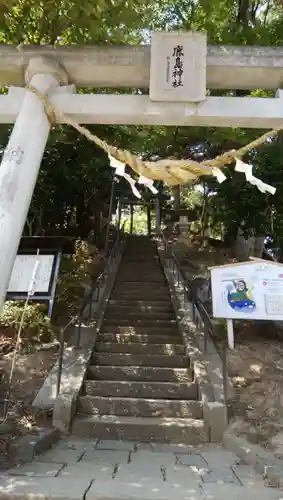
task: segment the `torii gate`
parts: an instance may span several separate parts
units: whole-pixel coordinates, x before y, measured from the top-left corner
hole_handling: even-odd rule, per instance
[[[216,46],[206,46],[206,34],[193,32],[185,33],[153,33],[151,46],[61,47],[27,47],[0,46],[0,86],[9,85],[8,95],[0,95],[0,123],[15,123],[8,145],[4,153],[0,169],[0,312],[4,302],[19,243],[29,207],[50,128],[43,104],[38,96],[22,87],[28,84],[44,95],[63,113],[84,124],[116,124],[245,127],[273,128],[283,124],[283,92],[278,90],[275,98],[221,97],[206,96],[206,89],[279,89],[283,80],[283,48]],[[76,95],[76,87],[149,88],[149,95],[88,95]]]

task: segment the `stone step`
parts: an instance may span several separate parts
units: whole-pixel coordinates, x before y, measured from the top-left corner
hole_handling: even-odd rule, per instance
[[[154,314],[155,313],[169,313],[174,314],[173,306],[167,302],[162,305],[157,306],[153,304],[153,305],[149,303],[147,304],[131,303],[130,305],[125,303],[120,304],[116,304],[108,303],[107,311],[122,313],[140,313],[138,312]]]
[[[122,321],[127,320],[133,321],[148,320],[156,321],[165,320],[174,320],[175,316],[173,312],[153,311],[132,310],[130,309],[125,311],[117,308],[114,309],[108,306],[106,313],[104,321],[108,321],[114,319],[116,323],[119,323],[121,319]]]
[[[123,276],[119,277],[118,275],[117,278],[115,282],[115,286],[119,285],[124,286],[130,287],[141,286],[151,286],[151,285],[159,287],[160,286],[166,286],[166,282],[164,277],[159,277],[139,276],[141,277],[135,276],[134,278],[130,279],[130,277]]]
[[[120,416],[147,417],[178,418],[190,418],[199,419],[203,418],[203,409],[201,401],[158,399],[160,400],[145,398],[123,397],[98,397],[88,395],[79,397],[79,412],[82,413],[96,415],[115,415]]]
[[[119,334],[117,333],[126,334],[133,334],[162,335],[166,336],[170,335],[175,335],[179,337],[179,333],[177,325],[170,325],[159,327],[161,326],[154,326],[154,323],[150,326],[131,325],[127,326],[123,326],[112,324],[108,324],[104,323],[102,326],[100,331],[103,333],[110,333]]]
[[[174,326],[177,327],[177,322],[173,318],[172,320],[164,319],[149,318],[145,319],[125,318],[123,319],[119,318],[118,320],[114,318],[108,318],[106,317],[102,325],[106,327],[117,326],[124,326],[136,328],[137,327],[160,327],[161,330],[171,328]]]
[[[165,278],[164,274],[160,268],[158,267],[135,265],[136,266],[131,266],[126,268],[122,268],[118,271],[117,276],[118,277],[124,277],[124,278],[129,280],[130,281],[137,281],[140,279],[147,279],[156,278],[160,279],[161,278]]]
[[[172,309],[172,305],[168,303],[168,300],[159,300],[157,299],[152,301],[150,300],[143,300],[139,301],[135,300],[134,303],[130,302],[126,300],[118,300],[110,299],[108,303],[109,305],[121,308],[123,307],[133,309],[131,308],[138,307],[145,308],[145,309],[149,308],[156,309],[160,309],[164,310],[168,308]]]
[[[146,300],[151,302],[156,301],[167,301],[167,303],[171,303],[171,298],[167,289],[168,288],[160,289],[156,289],[152,284],[146,288],[141,286],[133,288],[123,286],[119,288],[115,287],[111,295],[111,299],[118,300],[116,299],[123,300],[130,300],[141,301]]]
[[[146,288],[144,287],[131,287],[133,288],[122,286],[118,286],[120,287],[115,286],[111,294],[111,299],[126,300],[131,299],[133,294],[135,300],[162,301],[166,300],[171,301],[170,295],[167,287],[153,287],[152,285]]]
[[[107,342],[99,341],[96,343],[95,350],[96,352],[121,353],[131,353],[147,355],[150,354],[185,354],[185,349],[184,345],[180,344],[168,344],[162,343],[158,344],[148,343],[139,343],[135,342],[131,343],[127,342],[128,343]]]
[[[115,381],[134,381],[157,382],[172,382],[174,383],[181,382],[185,383],[193,381],[193,372],[191,368],[152,367],[138,366],[104,366],[90,365],[88,371],[88,378],[91,379]]]
[[[124,280],[116,280],[114,285],[114,289],[127,289],[135,291],[139,289],[147,290],[152,289],[153,292],[157,293],[161,291],[168,291],[168,287],[165,281],[164,280],[159,282],[157,282],[153,280],[143,280],[127,281],[123,279]]]
[[[128,277],[129,280],[134,280],[135,282],[135,278],[140,278],[144,279],[145,277],[150,279],[151,277],[158,278],[164,278],[164,274],[160,268],[156,266],[143,266],[139,264],[135,264],[137,265],[128,266],[120,269],[117,274],[117,277]]]
[[[139,291],[135,292],[127,291],[119,292],[113,291],[111,298],[113,300],[119,300],[126,301],[130,305],[134,305],[140,302],[148,301],[152,304],[161,302],[167,305],[171,304],[171,297],[166,294],[151,294],[150,290],[149,292]]]
[[[181,339],[180,335],[176,334],[169,335],[165,334],[139,334],[117,333],[100,333],[98,339],[99,342],[104,342],[116,343],[120,345],[126,344],[126,345],[134,343],[149,344],[168,344],[175,345],[181,344]]]
[[[203,421],[199,419],[161,418],[126,417],[113,415],[96,416],[96,415],[87,416],[83,415],[77,415],[73,421],[72,432],[75,435],[80,437],[99,438],[102,440],[120,440],[140,442],[155,442],[177,444],[183,443],[184,444],[196,445],[208,442],[209,438],[207,429]]]
[[[128,381],[115,381],[105,380],[101,381],[97,380],[85,380],[84,387],[86,394],[93,396],[100,396],[125,397],[130,396],[134,398],[145,398],[179,400],[177,399],[198,400],[198,389],[197,382],[193,381],[185,383],[175,382],[150,382]]]
[[[171,354],[151,354],[121,353],[99,353],[95,352],[92,359],[92,363],[97,365],[104,366],[109,366],[113,365],[118,366],[141,366],[158,367],[162,367],[185,368],[189,366],[189,362],[187,357],[183,355]]]

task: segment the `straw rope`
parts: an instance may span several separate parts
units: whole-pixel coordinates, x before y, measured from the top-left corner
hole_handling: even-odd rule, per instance
[[[63,114],[44,96],[34,87],[27,85],[26,89],[32,92],[39,98],[43,105],[48,119],[51,124],[55,126],[60,116],[60,122],[71,126],[75,129],[82,135],[102,149],[109,155],[126,164],[130,167],[137,173],[150,179],[163,182],[169,185],[177,185],[184,184],[201,176],[215,176],[215,169],[220,169],[246,154],[250,150],[259,147],[267,140],[275,136],[279,131],[283,130],[283,125],[265,133],[251,142],[237,150],[231,150],[220,155],[211,160],[205,160],[201,162],[197,162],[189,159],[185,160],[165,159],[154,162],[142,160],[128,150],[122,150],[111,145],[90,132],[87,128],[81,125],[70,117]]]

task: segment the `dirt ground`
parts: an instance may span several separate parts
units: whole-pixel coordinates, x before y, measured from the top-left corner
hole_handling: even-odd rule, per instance
[[[44,425],[49,425],[49,419],[45,412],[37,412],[31,405],[34,398],[41,386],[58,355],[58,348],[57,344],[44,345],[42,350],[34,350],[28,353],[17,352],[9,395],[7,392],[13,358],[13,351],[0,356],[1,390],[0,391],[1,400],[0,413],[0,434],[4,415],[5,404],[4,399],[8,396],[9,400],[8,413],[7,418],[2,426],[4,435],[7,432],[13,440],[20,435],[33,431],[39,426]],[[0,344],[7,343],[11,340],[3,335],[0,338]]]
[[[227,363],[228,373],[235,387],[236,397],[231,403],[231,425],[235,433],[243,436],[251,442],[259,444],[272,451],[283,460],[283,332],[278,329],[270,322],[251,322],[239,321],[234,325],[235,331],[235,347],[233,351],[227,349]],[[198,269],[185,269],[192,277],[199,275],[209,276],[208,267],[235,261],[230,250],[210,247],[203,248],[199,245],[192,244],[188,247],[190,258],[198,265]],[[222,347],[226,343],[225,322],[222,321],[221,327],[215,339],[217,345]]]

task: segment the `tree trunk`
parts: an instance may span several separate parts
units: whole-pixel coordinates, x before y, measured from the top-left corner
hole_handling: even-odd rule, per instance
[[[239,227],[234,247],[235,255],[236,259],[241,262],[246,262],[249,258],[249,250],[247,241],[244,236],[243,231]]]

